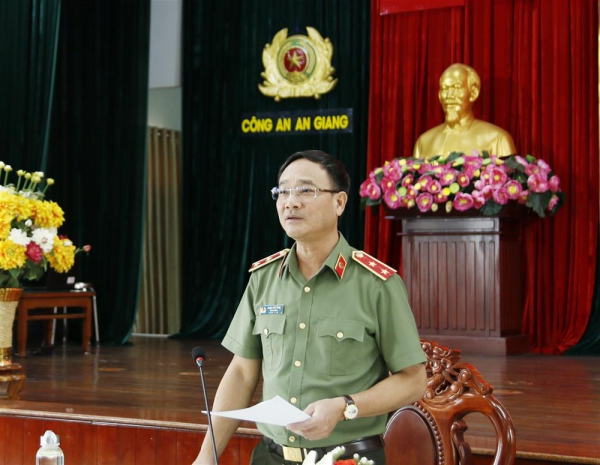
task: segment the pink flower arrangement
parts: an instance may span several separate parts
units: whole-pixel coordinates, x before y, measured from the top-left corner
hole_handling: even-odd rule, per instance
[[[473,151],[471,155],[452,153],[445,159],[439,156],[424,160],[409,158],[397,158],[372,171],[367,179],[361,184],[360,193],[364,205],[373,206],[383,202],[392,209],[417,207],[421,213],[438,210],[438,206],[448,212],[453,210],[464,211],[475,209],[488,216],[498,214],[505,204],[514,201],[523,204],[534,211],[541,217],[555,214],[564,202],[565,197],[560,188],[560,181],[546,161],[528,155],[524,157],[516,155],[501,158],[484,152]]]

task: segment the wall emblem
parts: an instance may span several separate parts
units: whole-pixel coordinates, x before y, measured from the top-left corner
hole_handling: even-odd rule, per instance
[[[284,98],[303,97],[313,97],[317,99],[334,88],[337,82],[331,75],[336,71],[331,65],[331,58],[333,54],[333,47],[329,39],[324,39],[317,30],[311,27],[307,27],[308,36],[302,35],[294,35],[287,38],[287,29],[283,29],[275,35],[271,44],[267,44],[263,51],[262,58],[265,69],[261,74],[264,79],[263,83],[258,85],[260,92],[279,101]]]

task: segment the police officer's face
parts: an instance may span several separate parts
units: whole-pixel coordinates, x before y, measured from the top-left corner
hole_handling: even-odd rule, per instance
[[[316,197],[306,197],[293,194],[285,199],[279,199],[276,204],[280,222],[289,237],[297,241],[303,242],[318,241],[326,238],[333,234],[337,237],[337,228],[338,218],[343,213],[348,196],[344,193],[331,193],[317,191]],[[318,164],[305,159],[300,159],[291,163],[282,173],[279,183],[279,188],[293,188],[304,186],[333,190],[334,187],[325,169]]]

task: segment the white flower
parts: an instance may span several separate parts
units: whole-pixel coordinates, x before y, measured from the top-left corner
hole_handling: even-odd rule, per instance
[[[32,232],[32,236],[31,240],[37,244],[41,247],[44,253],[49,253],[53,249],[55,233],[50,229],[42,228],[38,228]]]
[[[28,227],[31,227],[33,223],[31,219],[29,219],[25,221],[25,225]]]
[[[307,455],[302,465],[333,465],[338,458],[343,455],[345,451],[345,447],[341,446],[337,446],[337,447],[323,456],[320,461],[315,464],[317,451],[310,451]],[[373,461],[369,460],[364,457],[360,459],[358,454],[354,454],[354,459],[358,464],[365,465],[375,465]]]
[[[67,247],[72,245],[72,241],[68,240],[65,240],[63,243],[64,246],[68,246]]]
[[[31,198],[35,197],[35,194],[33,192],[29,191],[25,191],[21,190],[20,192],[19,190],[19,195],[25,198]]]
[[[1,186],[0,184],[0,193],[8,192],[9,193],[13,193],[13,191],[12,187]]]
[[[10,232],[8,239],[10,240],[14,243],[18,245],[25,246],[27,246],[31,240],[24,231],[21,230],[16,228],[12,228]]]

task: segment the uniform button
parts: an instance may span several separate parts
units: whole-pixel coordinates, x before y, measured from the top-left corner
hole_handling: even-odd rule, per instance
[[[300,323],[299,326],[299,328],[303,330],[304,329],[306,328],[306,324],[304,323]]]
[[[264,334],[267,335],[268,335],[269,331],[266,327],[263,331]]]
[[[305,292],[308,293],[309,293],[311,289],[309,288],[311,287],[306,286],[304,289]]]
[[[292,397],[290,400],[292,404],[295,404],[297,402],[297,398],[296,397]]]
[[[294,363],[294,364],[296,367],[300,367],[301,366],[301,362],[298,360],[297,359]]]
[[[342,339],[344,336],[343,331],[342,333],[341,331],[337,333],[337,337],[340,339]]]
[[[288,438],[290,442],[295,442],[296,439],[295,436],[289,436],[289,438]]]

